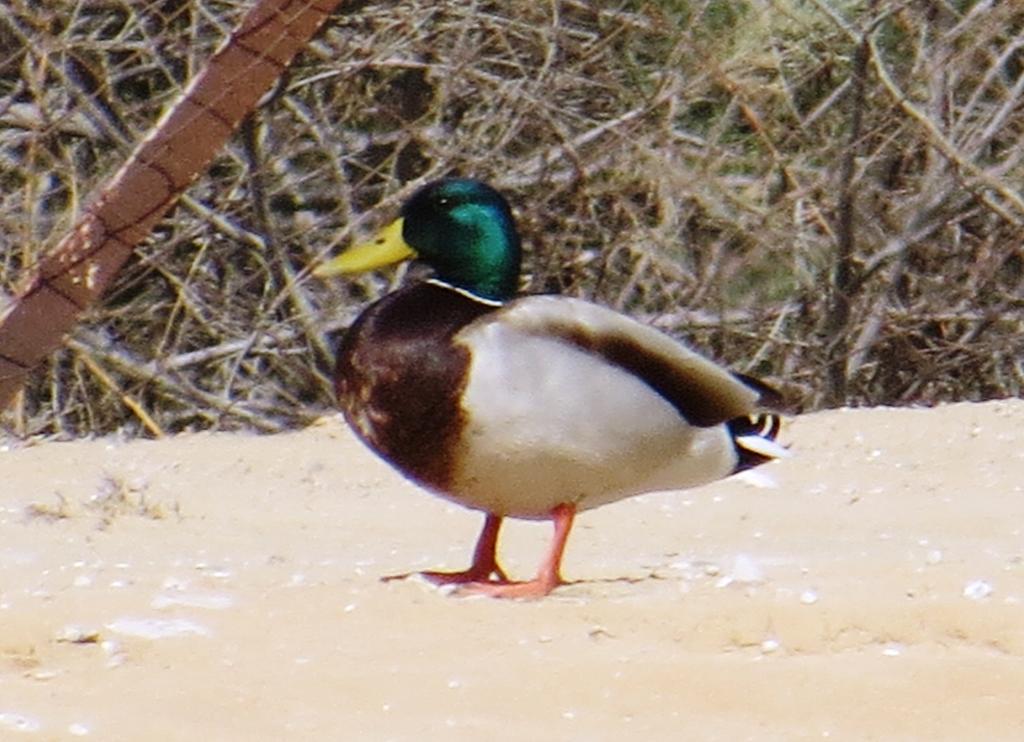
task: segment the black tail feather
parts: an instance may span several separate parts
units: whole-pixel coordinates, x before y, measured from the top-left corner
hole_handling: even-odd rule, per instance
[[[781,428],[781,417],[774,413],[760,413],[747,416],[735,418],[726,423],[734,444],[738,458],[734,473],[746,470],[774,460],[777,456],[770,451],[770,445],[761,450],[755,445],[758,439],[774,443]]]

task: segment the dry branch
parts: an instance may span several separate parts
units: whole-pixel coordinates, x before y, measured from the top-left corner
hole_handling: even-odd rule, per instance
[[[507,190],[521,224],[527,253],[524,289],[586,296],[654,323],[734,367],[766,378],[784,389],[798,410],[833,404],[928,403],[1019,394],[1024,354],[1024,236],[1018,184],[1024,182],[1024,10],[1016,3],[913,3],[879,0],[873,13],[865,3],[718,0],[700,3],[440,3],[412,0],[404,3],[364,3],[331,19],[278,86],[124,266],[102,303],[27,384],[19,430],[48,433],[151,429],[142,413],[164,432],[206,427],[281,430],[331,408],[330,348],[360,308],[401,279],[377,276],[326,285],[308,279],[308,266],[379,224],[424,180],[457,173],[490,179]],[[96,190],[97,176],[120,163],[136,133],[146,131],[238,20],[239,4],[129,2],[69,3],[12,1],[0,9],[0,38],[15,51],[0,53],[0,287],[9,292],[74,220],[77,199]],[[849,275],[846,319],[829,325],[829,296],[841,244]],[[859,132],[851,131],[857,49],[868,33]]]

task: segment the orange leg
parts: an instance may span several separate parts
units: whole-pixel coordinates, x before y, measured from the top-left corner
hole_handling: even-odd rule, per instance
[[[430,582],[440,585],[476,583],[493,584],[504,584],[508,582],[507,576],[498,563],[496,554],[498,534],[502,523],[502,517],[488,512],[474,551],[473,562],[467,570],[455,572],[429,571],[419,573]],[[492,580],[492,574],[496,579]]]
[[[497,598],[539,598],[547,595],[556,587],[563,583],[560,573],[560,566],[566,543],[575,515],[575,505],[563,504],[554,508],[551,513],[554,526],[554,533],[550,550],[539,568],[536,578],[525,582],[513,582],[474,581],[464,584],[458,591],[463,594],[481,594]]]

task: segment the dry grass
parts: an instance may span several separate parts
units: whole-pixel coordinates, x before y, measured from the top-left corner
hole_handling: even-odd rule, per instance
[[[93,494],[81,502],[73,502],[59,492],[55,492],[55,502],[31,502],[24,508],[27,519],[35,521],[57,522],[82,516],[88,516],[95,519],[97,529],[106,530],[117,520],[127,517],[136,517],[151,520],[162,520],[168,517],[168,512],[172,512],[180,518],[177,502],[168,507],[151,499],[148,494],[148,484],[144,481],[108,474],[102,478]]]
[[[307,278],[307,266],[381,222],[423,180],[455,173],[487,178],[508,192],[521,220],[528,255],[526,289],[587,296],[650,321],[741,370],[768,377],[802,410],[840,404],[905,404],[1018,395],[1024,382],[1022,131],[1024,127],[1024,14],[1011,3],[734,0],[586,3],[569,1],[545,3],[363,3],[338,14],[149,241],[101,306],[34,380],[13,423],[27,433],[253,427],[271,431],[309,420],[331,405],[329,370],[334,339],[367,299],[388,288],[380,277],[326,286]],[[23,271],[60,236],[98,180],[115,167],[231,28],[239,7],[197,0],[22,3],[17,0],[0,8],[0,288],[10,291]]]

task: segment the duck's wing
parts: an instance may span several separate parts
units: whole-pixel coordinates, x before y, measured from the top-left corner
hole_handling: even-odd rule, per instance
[[[476,321],[460,332],[460,338],[472,346],[474,334],[487,331],[487,326],[497,323],[523,334],[552,339],[598,358],[637,377],[672,405],[687,422],[698,427],[711,427],[755,412],[764,396],[759,384],[750,383],[661,332],[612,310],[583,300],[557,296],[531,296],[518,299]]]

